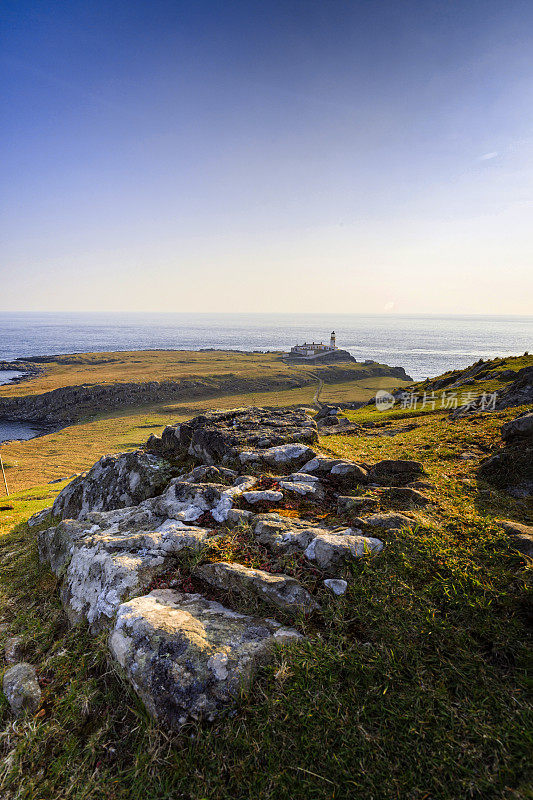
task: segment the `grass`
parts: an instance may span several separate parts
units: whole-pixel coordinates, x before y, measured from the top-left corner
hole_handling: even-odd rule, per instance
[[[500,425],[526,408],[450,421],[444,413],[411,415],[416,428],[385,438],[378,427],[356,436],[331,436],[320,442],[324,452],[368,462],[384,458],[412,458],[423,461],[432,505],[422,513],[412,513],[412,527],[383,537],[387,546],[380,555],[352,564],[346,570],[348,593],[338,600],[329,595],[312,569],[295,559],[281,564],[256,545],[246,528],[227,534],[207,557],[235,558],[245,563],[292,572],[319,597],[323,613],[296,623],[308,638],[263,670],[252,692],[243,696],[233,714],[209,726],[190,725],[172,738],[152,724],[133,693],[106,660],[105,637],[94,639],[82,628],[68,629],[60,606],[55,578],[36,559],[36,532],[24,525],[29,514],[48,505],[62,484],[29,489],[12,497],[13,510],[0,512],[0,615],[10,630],[1,635],[24,634],[27,659],[38,667],[43,691],[42,709],[33,717],[14,721],[3,698],[0,702],[0,746],[4,758],[0,773],[1,800],[176,800],[231,800],[303,798],[363,798],[367,800],[531,799],[531,734],[533,719],[528,680],[531,624],[531,560],[515,551],[494,519],[507,516],[532,525],[533,508],[476,481],[476,467],[498,440]],[[148,414],[132,415],[114,444],[151,433],[138,425],[159,421]],[[382,419],[392,430],[406,425],[402,416]],[[349,414],[355,421],[369,421],[370,407]],[[188,567],[182,566],[182,577],[188,581]]]

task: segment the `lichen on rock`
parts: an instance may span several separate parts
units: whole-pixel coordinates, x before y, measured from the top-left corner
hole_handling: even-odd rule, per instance
[[[258,665],[274,657],[275,647],[302,639],[298,632],[269,619],[262,619],[237,613],[216,602],[207,600],[198,594],[184,594],[170,590],[157,590],[120,605],[109,641],[110,651],[152,715],[171,728],[177,728],[189,720],[212,720],[236,698],[240,690],[247,687]]]

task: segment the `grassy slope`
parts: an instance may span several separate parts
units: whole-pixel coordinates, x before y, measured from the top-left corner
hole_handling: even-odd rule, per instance
[[[209,798],[340,798],[440,800],[532,797],[527,773],[532,717],[527,698],[526,666],[530,560],[513,551],[493,519],[502,515],[533,523],[533,508],[475,482],[475,470],[484,453],[494,447],[501,423],[524,410],[520,408],[451,422],[441,413],[409,416],[419,427],[391,438],[370,435],[329,437],[322,442],[325,452],[371,461],[388,456],[422,459],[433,488],[427,492],[435,504],[401,534],[384,536],[387,546],[382,555],[350,566],[348,594],[338,601],[322,592],[323,619],[299,623],[310,639],[264,672],[251,695],[243,697],[236,714],[211,726],[190,726],[171,741],[153,726],[133,694],[107,664],[103,642],[90,639],[84,630],[68,630],[59,604],[55,580],[36,560],[36,534],[23,524],[31,512],[46,506],[59,486],[30,490],[14,498],[14,511],[0,512],[0,539],[2,620],[9,622],[9,632],[27,635],[27,659],[39,666],[44,693],[43,709],[33,718],[14,723],[2,699],[0,745],[6,758],[0,774],[0,797],[9,799],[55,800]],[[265,557],[243,531],[222,541],[220,554],[256,564]],[[315,587],[318,580],[311,569],[288,564],[306,585]],[[358,421],[376,418],[376,413],[369,408],[349,414]],[[393,429],[404,425],[401,414],[390,422]],[[473,458],[458,458],[466,450]]]

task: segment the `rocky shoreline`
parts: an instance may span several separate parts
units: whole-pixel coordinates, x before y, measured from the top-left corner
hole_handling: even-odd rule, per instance
[[[4,361],[0,361],[0,371],[15,371],[23,373],[9,380],[9,384],[21,383],[36,377],[44,372],[44,368],[37,365],[26,360],[17,360],[12,362]]]

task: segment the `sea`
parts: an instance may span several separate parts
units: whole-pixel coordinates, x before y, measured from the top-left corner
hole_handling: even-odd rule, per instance
[[[74,313],[0,312],[0,360],[71,353],[157,349],[197,350],[207,348],[255,351],[287,351],[293,344],[313,341],[328,343],[331,331],[335,330],[337,346],[346,350],[359,361],[370,359],[393,366],[402,366],[414,380],[438,375],[451,369],[464,367],[478,360],[533,351],[533,316],[467,316],[347,314],[199,313]]]

